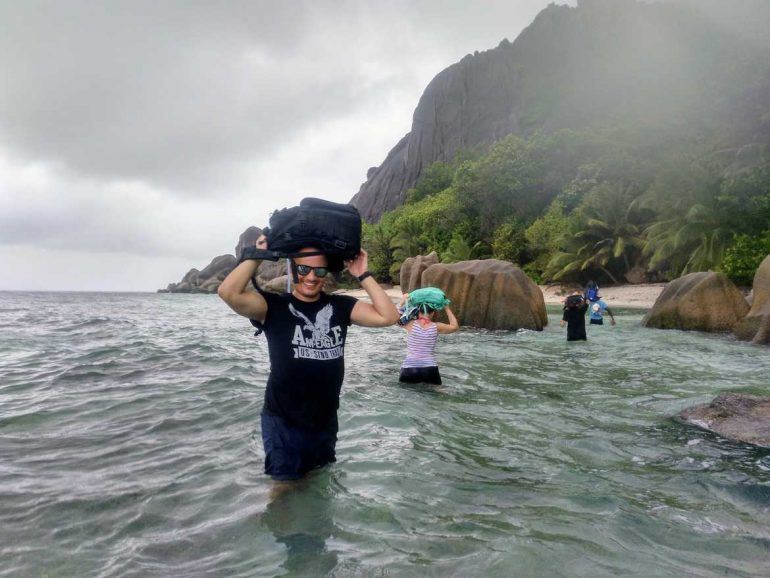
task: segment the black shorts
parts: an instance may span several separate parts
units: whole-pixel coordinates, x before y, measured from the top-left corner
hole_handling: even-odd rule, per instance
[[[603,325],[603,319],[590,319],[590,324],[593,325]]]
[[[409,383],[424,383],[440,385],[442,383],[438,368],[437,366],[432,366],[428,367],[401,368],[399,379],[400,382]]]
[[[311,470],[336,461],[335,449],[337,438],[338,425],[335,418],[333,425],[324,430],[309,430],[296,427],[279,416],[263,411],[261,415],[261,425],[262,437],[265,454],[265,473],[277,480],[293,480],[300,479]]]

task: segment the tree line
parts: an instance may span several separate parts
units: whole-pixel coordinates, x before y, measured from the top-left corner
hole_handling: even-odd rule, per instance
[[[400,208],[384,214],[377,224],[364,224],[364,242],[373,274],[380,282],[398,281],[400,266],[407,257],[436,251],[444,263],[492,257],[516,263],[537,283],[595,280],[615,284],[633,281],[667,281],[692,271],[721,270],[739,285],[750,285],[757,266],[770,251],[770,156],[764,144],[725,146],[694,131],[634,128],[630,129],[583,129],[534,134],[528,137],[511,135],[486,148],[462,150],[452,160],[435,162],[427,168]]]

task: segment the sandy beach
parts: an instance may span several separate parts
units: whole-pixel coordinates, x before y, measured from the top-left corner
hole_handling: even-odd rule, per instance
[[[656,283],[652,284],[624,285],[610,287],[602,287],[600,291],[601,297],[609,307],[626,307],[647,309],[651,308],[664,288],[665,283]],[[564,286],[558,285],[545,285],[539,286],[543,293],[546,304],[561,304],[565,297],[578,287]],[[398,301],[402,294],[400,286],[390,286],[385,288],[386,292],[394,301]],[[336,293],[348,295],[358,298],[366,298],[366,292],[360,288],[355,290],[341,290]]]
[[[667,283],[654,283],[652,284],[622,285],[610,287],[601,287],[600,292],[601,299],[610,307],[631,307],[647,309],[651,308]],[[561,304],[566,295],[579,288],[570,286],[553,285],[539,286],[544,296],[546,304]]]

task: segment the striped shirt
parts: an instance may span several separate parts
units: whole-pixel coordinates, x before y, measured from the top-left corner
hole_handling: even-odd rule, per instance
[[[437,340],[438,330],[435,323],[431,323],[424,328],[419,322],[415,321],[407,335],[407,355],[402,364],[402,368],[430,367],[437,366],[437,363],[434,352],[435,346]]]

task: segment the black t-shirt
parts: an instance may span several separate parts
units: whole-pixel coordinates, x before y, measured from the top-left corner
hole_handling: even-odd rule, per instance
[[[322,294],[316,302],[306,302],[298,299],[291,294],[276,294],[261,292],[268,305],[268,310],[262,327],[267,338],[271,367],[265,394],[265,410],[281,417],[299,427],[316,430],[322,430],[334,423],[339,405],[339,397],[344,375],[344,346],[352,310],[357,301],[354,297]]]
[[[577,307],[564,307],[563,320],[567,322],[567,341],[580,340],[586,340],[587,338],[585,324],[585,314],[588,308],[588,304],[584,303]]]

